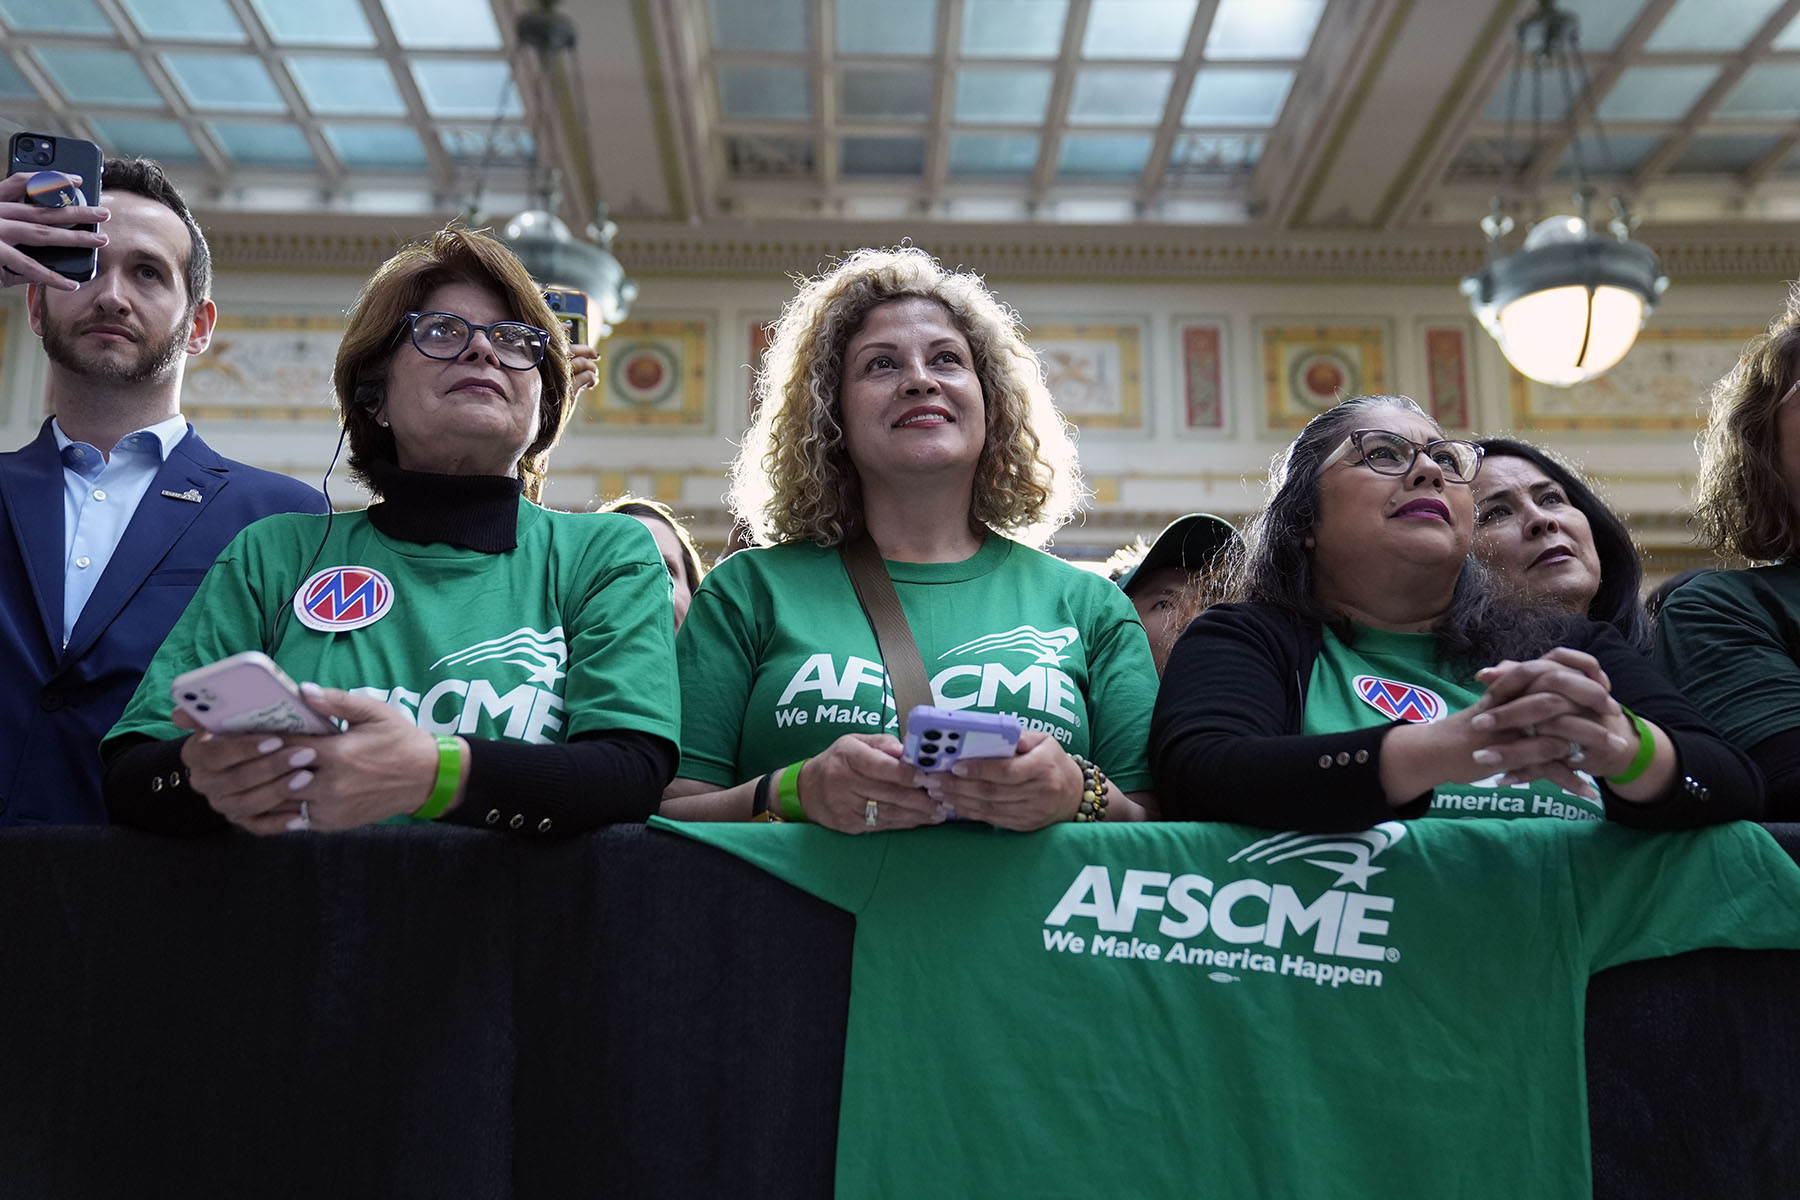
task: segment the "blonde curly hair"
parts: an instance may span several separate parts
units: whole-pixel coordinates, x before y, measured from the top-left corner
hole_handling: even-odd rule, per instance
[[[841,544],[860,531],[863,525],[861,482],[848,453],[840,402],[847,346],[873,308],[892,300],[917,297],[941,303],[968,342],[984,400],[986,436],[976,472],[969,520],[1030,545],[1041,546],[1074,512],[1084,496],[1072,433],[1051,400],[1037,355],[1026,342],[1016,315],[996,299],[978,275],[949,271],[923,249],[860,249],[820,276],[803,281],[775,327],[756,387],[757,412],[732,464],[729,500],[734,512],[764,544],[808,541],[825,546]]]

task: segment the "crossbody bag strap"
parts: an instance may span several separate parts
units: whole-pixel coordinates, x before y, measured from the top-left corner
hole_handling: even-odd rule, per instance
[[[877,641],[897,709],[900,736],[904,741],[908,716],[915,705],[931,705],[933,699],[925,668],[894,586],[878,550],[866,530],[838,547],[848,574]]]

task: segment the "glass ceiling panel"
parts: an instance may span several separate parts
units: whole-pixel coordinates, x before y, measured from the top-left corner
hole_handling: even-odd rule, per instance
[[[964,57],[1055,58],[1060,51],[1067,11],[1067,0],[965,0],[961,50]]]
[[[1063,137],[1058,166],[1059,174],[1064,177],[1097,178],[1132,178],[1141,174],[1150,153],[1153,139],[1150,134],[1116,134],[1112,135],[1070,135]]]
[[[1143,69],[1088,68],[1078,72],[1070,105],[1069,118],[1072,123],[1091,124],[1156,124],[1161,121],[1174,71],[1165,68]]]
[[[1482,114],[1485,120],[1503,124],[1507,119],[1509,107],[1513,108],[1515,136],[1529,139],[1534,113],[1533,74],[1529,69],[1523,73],[1509,72],[1500,81]],[[1534,103],[1539,120],[1546,123],[1563,121],[1569,107],[1564,90],[1562,74],[1547,72],[1538,75],[1536,86],[1539,92]],[[1579,78],[1572,73],[1567,77],[1570,88],[1580,95]],[[1515,75],[1517,79],[1515,97]]]
[[[409,49],[442,48],[477,49],[502,49],[503,43],[490,0],[381,0],[397,38],[403,47]]]
[[[1602,121],[1639,120],[1673,120],[1682,117],[1719,74],[1721,68],[1713,66],[1637,66],[1626,69],[1599,105],[1598,114]]]
[[[247,39],[243,28],[224,0],[123,0],[124,6],[139,30],[151,37],[243,42]]]
[[[838,101],[839,112],[846,119],[923,120],[930,115],[935,87],[935,74],[916,65],[902,68],[847,68],[842,71]]]
[[[164,53],[162,60],[170,75],[192,105],[200,109],[269,112],[285,112],[287,107],[262,61],[254,56],[241,54]]]
[[[116,32],[112,23],[92,0],[0,0],[0,12],[17,31],[40,32],[90,33],[111,35]]]
[[[399,125],[326,125],[324,132],[330,144],[347,166],[386,169],[417,169],[425,167],[428,161],[424,147],[412,128]]]
[[[810,73],[806,68],[720,65],[718,71],[721,113],[727,118],[806,119],[812,114]]]
[[[302,132],[292,124],[268,123],[211,122],[209,129],[213,137],[232,160],[240,165],[311,168],[315,165],[315,157]]]
[[[1584,174],[1590,177],[1618,177],[1635,172],[1663,140],[1661,134],[1607,134],[1603,144],[1592,132],[1578,135],[1552,172],[1559,179],[1572,177],[1574,171],[1575,151],[1579,147]]]
[[[173,121],[124,118],[105,118],[92,121],[98,141],[108,156],[132,156],[141,155],[167,162],[190,162],[199,160],[201,156],[191,139],[179,124]]]
[[[0,99],[35,99],[37,95],[36,91],[18,70],[10,59],[0,53]]]
[[[371,57],[327,57],[292,55],[287,58],[287,66],[311,111],[327,114],[359,114],[400,115],[406,113],[406,105],[385,61]]]
[[[531,133],[522,127],[501,126],[496,133],[490,125],[474,126],[439,126],[438,134],[446,153],[453,159],[470,162],[514,165],[530,162],[535,154]]]
[[[1739,173],[1750,169],[1774,150],[1783,138],[1774,134],[1747,134],[1743,135],[1703,135],[1695,137],[1675,158],[1669,168],[1671,174],[1696,174]]]
[[[1796,16],[1787,26],[1772,42],[1771,48],[1778,51],[1792,51],[1800,48],[1800,16]]]
[[[714,49],[721,51],[769,51],[802,53],[811,49],[806,0],[711,0],[709,6]]]
[[[308,44],[342,46],[373,46],[375,38],[358,0],[305,0],[304,4],[289,0],[252,0],[264,24],[278,45]]]
[[[42,48],[36,51],[37,58],[64,94],[76,103],[104,103],[161,107],[164,101],[129,52],[113,50]]]
[[[1800,64],[1781,64],[1765,63],[1749,67],[1738,85],[1714,111],[1718,117],[1729,117],[1791,120],[1800,119]]]
[[[1017,123],[1037,125],[1044,121],[1053,82],[1053,71],[1049,68],[964,68],[957,73],[954,113],[956,121],[972,123]]]
[[[1640,15],[1648,0],[1558,0],[1558,6],[1571,12],[1577,18],[1579,43],[1585,53],[1610,52]]]
[[[1772,15],[1782,0],[1678,0],[1652,33],[1644,48],[1651,52],[1740,49]]]
[[[864,0],[836,0],[837,51],[844,54],[915,55],[930,55],[935,50],[937,0],[883,0],[879,3],[869,3]]]
[[[758,136],[733,136],[726,139],[728,165],[733,175],[748,178],[811,178],[815,173],[814,147],[810,139],[798,138]]]
[[[840,139],[840,173],[846,177],[869,176],[917,176],[923,172],[926,150],[925,140],[920,137],[890,137],[848,136]]]
[[[1198,0],[1093,0],[1081,52],[1086,58],[1136,58],[1175,60],[1183,54]]]
[[[413,60],[411,65],[414,78],[430,115],[437,117],[523,116],[523,110],[517,88],[512,85],[510,64],[501,60],[479,61]]]
[[[1203,55],[1210,60],[1255,58],[1264,59],[1299,59],[1304,57],[1323,12],[1326,0],[1220,0],[1207,40]]]
[[[1260,158],[1266,139],[1260,135],[1221,135],[1188,133],[1177,138],[1171,150],[1170,167],[1191,171],[1229,172],[1252,168]]]
[[[1027,135],[953,134],[950,142],[948,166],[951,177],[1026,177],[1031,175],[1035,167],[1039,150],[1039,138]]]
[[[1196,76],[1181,119],[1186,125],[1263,126],[1275,124],[1295,77],[1295,71],[1278,69],[1203,67]]]

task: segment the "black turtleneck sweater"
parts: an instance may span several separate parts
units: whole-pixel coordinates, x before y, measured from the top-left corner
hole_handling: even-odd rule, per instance
[[[662,738],[634,731],[580,733],[568,743],[542,745],[469,737],[469,774],[462,801],[442,821],[528,833],[574,833],[612,822],[641,821],[654,812],[678,762],[678,748]],[[375,461],[368,474],[382,501],[366,510],[369,522],[385,537],[422,544],[444,543],[493,555],[515,550],[521,481],[515,477],[436,475]],[[103,776],[103,794],[113,822],[166,833],[198,833],[226,828],[226,821],[188,784],[180,753],[186,737],[163,742],[148,738],[114,747]]]

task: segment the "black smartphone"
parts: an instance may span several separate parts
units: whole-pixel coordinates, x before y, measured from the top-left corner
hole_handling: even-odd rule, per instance
[[[574,289],[558,287],[549,287],[542,292],[547,304],[563,325],[571,345],[588,345],[587,334],[589,299],[586,294]]]
[[[99,204],[103,158],[100,148],[93,142],[78,138],[22,132],[13,135],[10,141],[8,174],[51,171],[80,176],[79,188],[87,206]],[[97,272],[98,249],[54,246],[48,247],[19,245],[17,249],[65,277],[80,282],[92,280]],[[90,223],[73,227],[91,232],[97,227]]]

